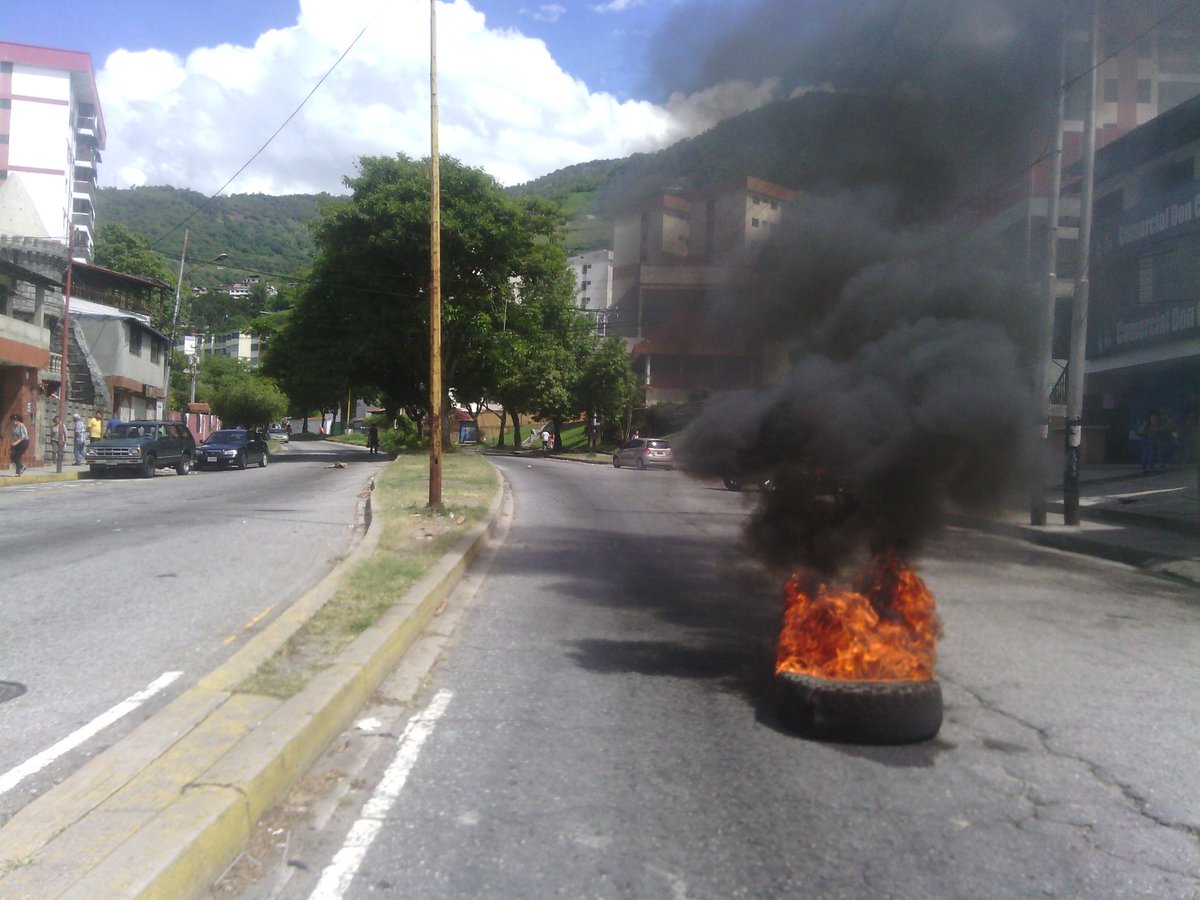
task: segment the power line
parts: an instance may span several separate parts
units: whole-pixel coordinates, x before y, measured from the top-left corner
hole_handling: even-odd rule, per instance
[[[1058,90],[1067,91],[1078,82],[1100,68],[1103,64],[1115,58],[1145,37],[1161,27],[1184,11],[1187,7],[1197,5],[1200,0],[1183,0],[1177,6],[1098,61],[1095,65],[1064,81],[1058,86]],[[964,199],[948,212],[952,216],[972,206],[990,194],[1003,188],[1020,178],[1024,178],[1052,155],[1052,151],[1048,150],[1020,169],[995,181]]]
[[[321,86],[346,57],[372,24],[373,19],[363,27],[338,58],[314,86],[300,103],[267,140],[220,188],[203,203],[165,233],[151,243],[151,248],[155,247],[186,224],[202,211],[253,163],[302,109]]]

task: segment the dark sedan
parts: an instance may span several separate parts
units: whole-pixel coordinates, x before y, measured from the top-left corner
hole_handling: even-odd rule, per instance
[[[212,433],[201,443],[196,455],[195,464],[196,469],[231,467],[245,469],[251,461],[261,467],[268,465],[269,457],[267,442],[261,433],[242,429],[223,429]]]

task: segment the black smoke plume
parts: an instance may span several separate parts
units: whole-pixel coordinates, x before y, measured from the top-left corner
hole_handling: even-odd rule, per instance
[[[760,258],[772,261],[770,284],[754,299],[709,297],[714,324],[754,335],[760,349],[783,348],[790,363],[760,390],[723,395],[710,403],[677,444],[682,465],[693,475],[770,481],[748,528],[749,544],[771,564],[836,573],[868,554],[888,550],[911,557],[954,511],[986,512],[1019,495],[1034,467],[1033,352],[1042,317],[1028,260],[1016,245],[992,245],[964,233],[958,205],[1016,160],[1030,160],[1056,82],[1059,3],[988,0],[837,3],[788,1],[756,3],[745,18],[761,25],[762,53],[736,54],[749,29],[729,28],[706,50],[684,45],[696,79],[737,56],[742,67],[779,65],[800,83],[823,86],[833,96],[886,98],[848,127],[832,120],[825,143],[836,153],[851,139],[885,153],[899,134],[906,157],[928,160],[925,166],[872,167],[868,178],[843,170],[838,177],[804,186],[776,240]]]

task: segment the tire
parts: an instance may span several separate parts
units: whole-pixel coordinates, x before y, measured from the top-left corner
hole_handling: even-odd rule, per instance
[[[618,456],[614,455],[612,461],[613,467],[617,469],[621,468],[621,464]]]
[[[183,453],[175,468],[176,474],[185,476],[189,474],[191,467],[191,458],[189,454]]]
[[[149,454],[144,460],[139,474],[144,478],[151,478],[155,477],[157,468],[157,460],[155,455]]]
[[[645,469],[645,463],[640,457],[635,460],[635,468],[640,471]]]
[[[740,492],[742,489],[742,485],[737,479],[730,477],[725,477],[723,480],[724,485],[729,491]]]
[[[260,457],[258,462],[259,468],[265,468],[268,464],[268,452],[264,450],[260,452]]]
[[[788,730],[805,737],[828,742],[877,745],[916,743],[931,739],[938,733],[942,722],[943,708],[940,684],[936,680],[879,682],[832,680],[787,672],[776,674],[774,684],[774,705],[780,724]]]
[[[238,454],[233,464],[239,469],[244,471],[247,467],[247,461],[245,453],[243,452]]]

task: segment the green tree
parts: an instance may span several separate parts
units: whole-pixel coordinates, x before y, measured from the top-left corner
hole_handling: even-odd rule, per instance
[[[229,381],[218,387],[209,405],[225,426],[239,425],[248,427],[263,426],[278,420],[287,412],[288,398],[273,381],[259,376],[251,376]]]
[[[318,251],[309,282],[268,353],[268,364],[294,398],[298,381],[336,382],[343,396],[347,386],[383,397],[388,408],[428,408],[430,209],[430,161],[400,156],[361,158],[358,176],[345,179],[353,194],[348,200],[325,202],[315,236]],[[442,381],[447,393],[475,394],[495,389],[498,378],[480,361],[496,360],[512,308],[553,296],[569,304],[570,286],[564,291],[565,256],[558,242],[558,211],[545,201],[512,199],[488,174],[445,157],[441,161]],[[521,281],[521,305],[514,299],[513,280]]]
[[[601,434],[616,435],[622,433],[625,412],[636,394],[636,379],[631,367],[629,353],[622,338],[611,336],[596,346],[584,365],[578,388],[579,403],[587,412],[587,421],[598,421],[599,429],[590,432],[589,446],[593,448],[599,444]]]
[[[93,257],[96,264],[121,273],[157,279],[171,285],[175,284],[176,278],[162,256],[151,249],[149,242],[146,238],[120,224],[110,223],[97,227]]]

